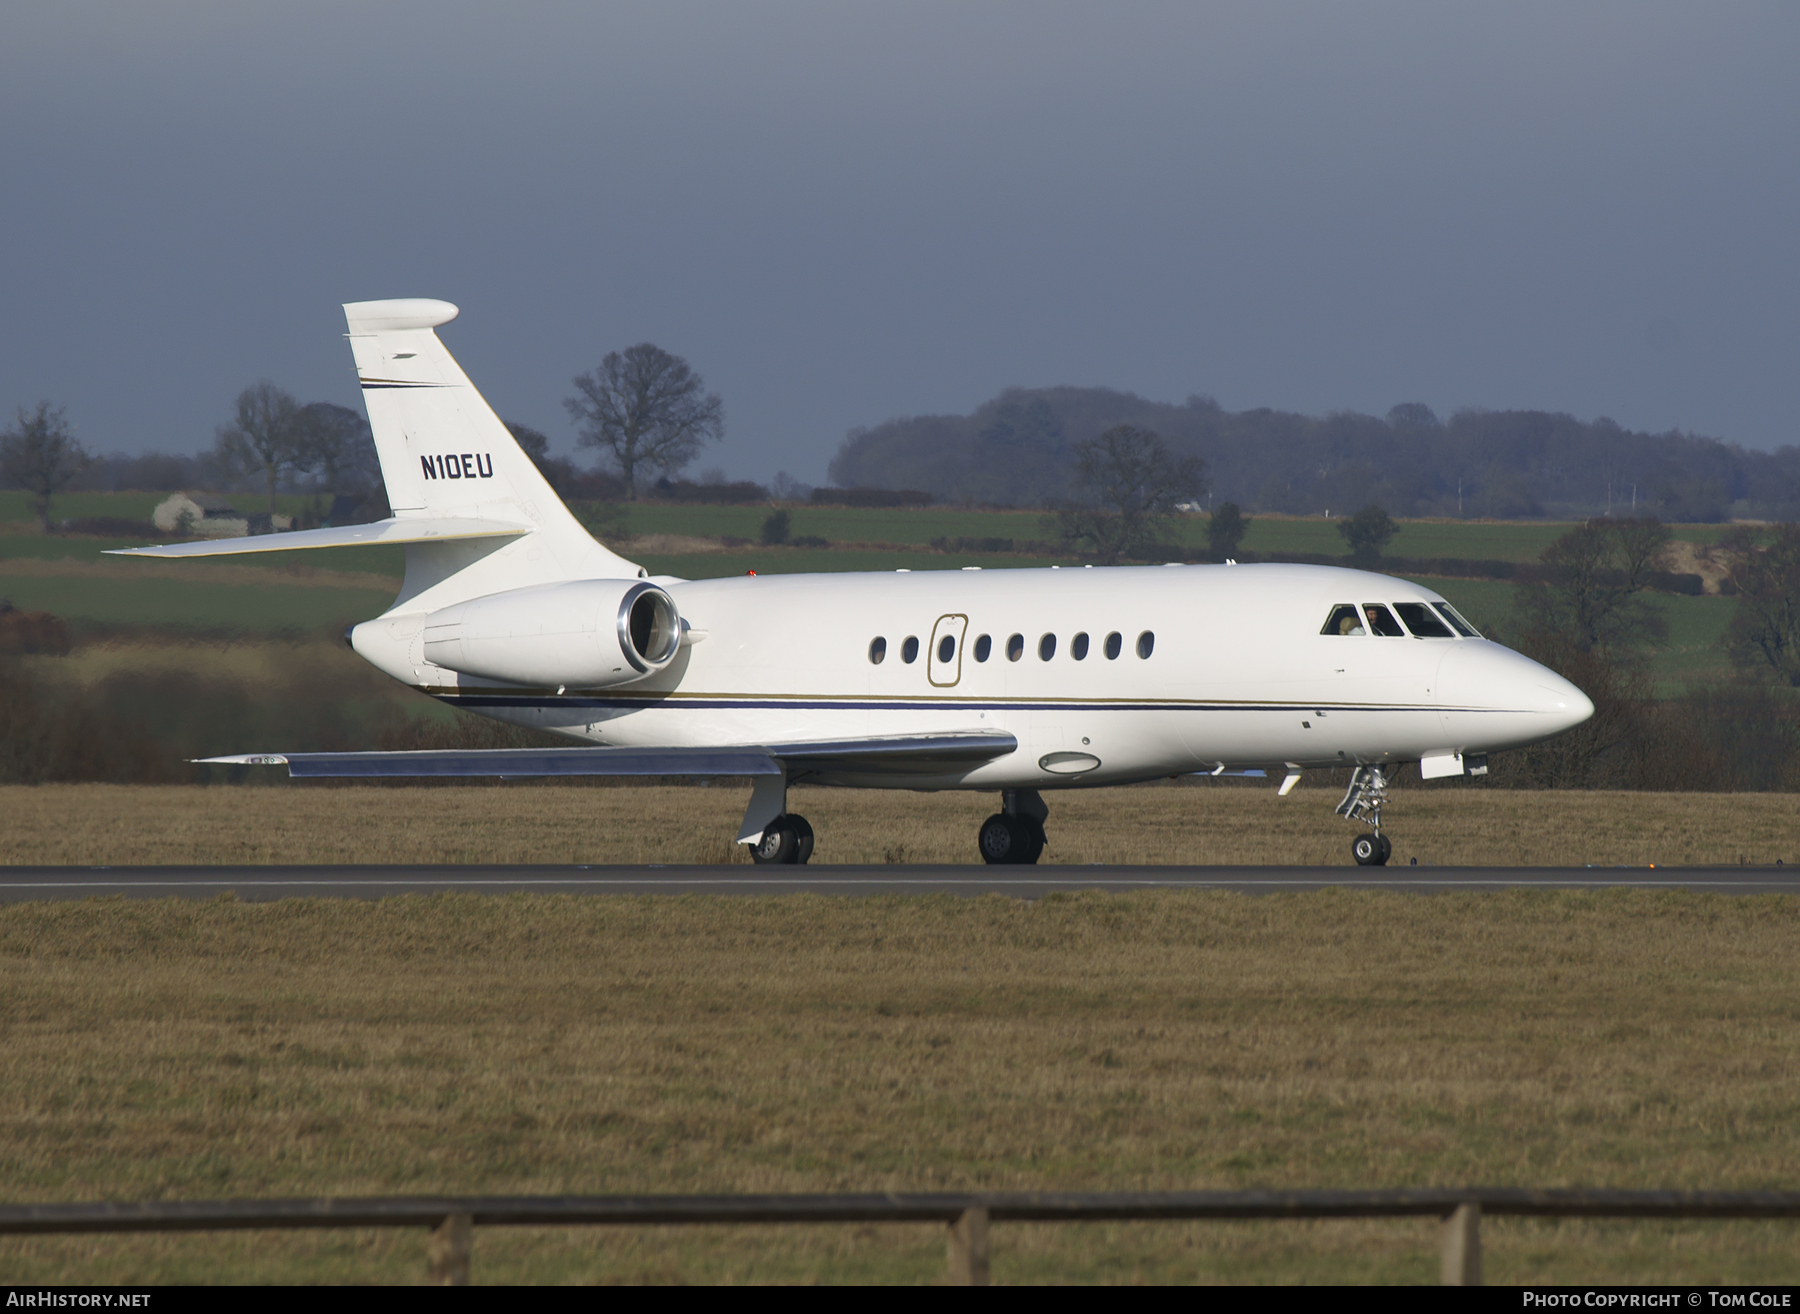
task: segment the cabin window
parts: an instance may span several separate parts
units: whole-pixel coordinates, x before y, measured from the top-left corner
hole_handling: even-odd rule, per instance
[[[953,660],[955,649],[955,637],[950,635],[946,635],[940,640],[937,657],[940,663],[947,664]]]
[[[904,662],[910,664],[916,660],[919,650],[919,639],[915,636],[908,636],[904,641],[902,647],[902,657]]]
[[[869,662],[878,665],[884,661],[887,647],[886,637],[876,637],[871,641],[868,651]]]
[[[1426,604],[1416,603],[1395,603],[1395,609],[1408,630],[1417,638],[1454,638],[1454,634]]]
[[[1455,608],[1446,602],[1440,601],[1433,604],[1435,608],[1454,629],[1465,638],[1480,638],[1479,634]]]
[[[1366,632],[1360,614],[1353,604],[1340,604],[1333,607],[1320,633],[1325,635],[1342,636],[1365,636]]]
[[[1086,659],[1089,649],[1089,636],[1084,632],[1075,635],[1071,641],[1070,653],[1073,659],[1078,661]]]
[[[1107,635],[1104,644],[1104,652],[1107,660],[1115,660],[1120,656],[1122,649],[1122,639],[1120,633],[1112,632]]]
[[[1024,641],[1022,635],[1015,633],[1007,641],[1006,653],[1008,660],[1016,662],[1021,659],[1024,649]]]
[[[1368,627],[1373,634],[1384,637],[1405,637],[1405,632],[1385,605],[1377,604],[1364,604],[1363,611],[1368,623]]]
[[[1151,656],[1154,649],[1155,639],[1153,632],[1146,631],[1137,636],[1136,651],[1140,659],[1147,659]]]
[[[983,663],[989,659],[992,645],[990,636],[983,634],[976,640],[973,650],[976,661]]]
[[[1038,654],[1041,661],[1048,661],[1052,659],[1056,651],[1057,641],[1055,635],[1046,633],[1040,639],[1038,646]]]

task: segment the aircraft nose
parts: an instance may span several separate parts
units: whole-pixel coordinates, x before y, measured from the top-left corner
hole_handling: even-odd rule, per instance
[[[1512,729],[1525,733],[1527,740],[1546,738],[1579,725],[1594,715],[1594,704],[1580,689],[1552,670],[1495,642],[1478,640],[1457,642],[1438,669],[1438,698],[1448,714],[1462,709],[1488,716],[1500,713]]]
[[[1591,718],[1595,711],[1594,703],[1583,691],[1558,674],[1536,663],[1532,663],[1541,674],[1538,686],[1549,694],[1554,703],[1553,719],[1557,722],[1557,732],[1573,728]]]

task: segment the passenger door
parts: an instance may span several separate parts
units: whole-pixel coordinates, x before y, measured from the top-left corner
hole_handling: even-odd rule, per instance
[[[939,617],[933,628],[929,647],[927,668],[929,681],[934,687],[947,688],[959,684],[963,655],[962,651],[968,620],[965,614],[950,614]]]

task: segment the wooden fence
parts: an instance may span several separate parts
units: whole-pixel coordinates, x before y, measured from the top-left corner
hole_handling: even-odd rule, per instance
[[[947,1226],[948,1278],[953,1285],[988,1283],[990,1225],[1001,1222],[1058,1222],[1435,1217],[1441,1220],[1441,1278],[1445,1284],[1468,1285],[1481,1282],[1481,1216],[1731,1219],[1800,1217],[1800,1191],[1669,1191],[1449,1188],[1344,1191],[855,1194],[712,1196],[399,1197],[296,1200],[158,1201],[134,1203],[17,1204],[0,1206],[0,1234],[23,1234],[403,1227],[428,1228],[427,1281],[440,1285],[467,1285],[474,1227],[912,1222]]]

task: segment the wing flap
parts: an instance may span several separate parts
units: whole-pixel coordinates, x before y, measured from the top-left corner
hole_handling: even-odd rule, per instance
[[[519,536],[534,532],[531,525],[469,518],[440,517],[436,518],[392,519],[363,524],[158,546],[110,550],[105,554],[153,557],[195,557],[355,546],[386,545],[474,538]]]
[[[935,774],[967,768],[1013,751],[1018,743],[1011,734],[982,731],[715,747],[602,747],[307,753],[258,753],[199,759],[203,763],[227,765],[287,765],[291,778],[360,777],[535,777],[597,775],[632,776],[760,776],[796,772],[846,771],[861,774]]]

